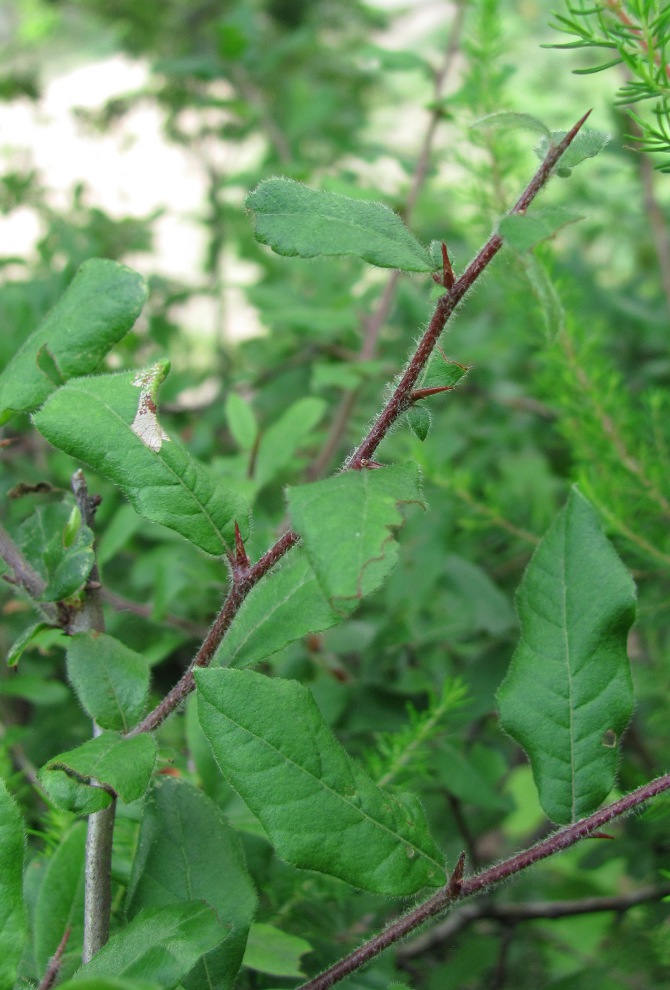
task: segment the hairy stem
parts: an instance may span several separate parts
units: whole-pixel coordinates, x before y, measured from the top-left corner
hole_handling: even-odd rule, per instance
[[[335,964],[323,973],[301,985],[297,990],[327,990],[365,965],[382,952],[433,918],[443,913],[457,902],[483,892],[543,860],[569,848],[600,829],[609,822],[625,814],[661,793],[670,790],[670,774],[666,774],[628,794],[623,798],[579,821],[563,828],[537,844],[473,876],[454,883],[453,876],[444,888]]]
[[[344,465],[344,469],[363,469],[395,422],[409,406],[413,389],[435,346],[448,320],[458,305],[502,247],[502,238],[495,232],[450,290],[440,297],[433,316],[390,400],[379,414],[365,438]],[[301,538],[297,533],[288,530],[255,564],[236,576],[231,589],[212,627],[187,671],[153,711],[127,734],[131,736],[156,729],[186,698],[195,687],[194,668],[208,666],[247,595]],[[589,115],[590,110],[573,127],[558,144],[552,147],[510,213],[524,213],[550,177],[557,162],[571,143]]]

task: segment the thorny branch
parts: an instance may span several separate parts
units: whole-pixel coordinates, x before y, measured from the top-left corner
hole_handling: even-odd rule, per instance
[[[670,774],[666,774],[628,794],[623,798],[579,821],[561,829],[542,841],[502,862],[468,878],[460,879],[459,875],[463,862],[462,856],[447,884],[433,896],[402,917],[321,974],[301,985],[297,990],[327,990],[366,964],[382,952],[430,920],[444,913],[456,903],[483,892],[543,860],[569,848],[588,836],[595,834],[606,824],[618,817],[624,815],[659,794],[670,789]]]
[[[502,247],[503,241],[499,233],[494,233],[456,281],[438,300],[434,314],[405,371],[387,403],[379,414],[365,438],[344,465],[344,469],[365,469],[377,449],[395,422],[409,408],[413,389],[450,317],[471,288]],[[130,736],[156,729],[186,698],[195,687],[193,672],[195,668],[208,666],[239,609],[249,593],[301,538],[297,533],[288,530],[253,566],[234,575],[232,587],[208,634],[187,671],[154,710],[129,732]],[[559,143],[551,147],[542,163],[510,213],[523,214],[549,179],[556,164],[572,142],[592,111],[588,111],[567,133]]]

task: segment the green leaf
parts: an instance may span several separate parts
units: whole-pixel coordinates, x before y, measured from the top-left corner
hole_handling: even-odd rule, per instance
[[[410,428],[416,437],[422,442],[427,438],[431,424],[431,416],[429,410],[421,405],[413,405],[407,412],[407,418]]]
[[[247,872],[239,839],[215,804],[200,791],[185,781],[163,776],[155,782],[145,802],[137,849],[128,890],[128,912],[131,917],[141,909],[198,899],[215,908],[219,920],[225,927],[226,936],[219,946],[210,951],[182,981],[187,990],[199,990],[215,986],[220,990],[228,990],[233,985],[242,961],[248,930],[256,908],[256,893]]]
[[[292,642],[314,632],[318,632],[338,624],[344,616],[329,605],[303,548],[299,546],[291,550],[279,568],[274,570],[250,592],[237,614],[216,655],[215,662],[225,666],[243,667],[263,660]]]
[[[143,712],[149,685],[149,667],[144,658],[111,636],[96,632],[83,632],[67,638],[67,668],[68,676],[84,709],[104,729],[126,731],[139,720]]]
[[[518,252],[526,252],[542,241],[551,238],[564,226],[579,221],[583,217],[562,207],[552,207],[523,214],[511,214],[502,218],[498,227],[499,233],[507,243]]]
[[[205,467],[193,459],[178,441],[168,438],[158,424],[155,412],[155,390],[167,367],[166,361],[143,371],[76,379],[54,393],[34,418],[35,425],[50,443],[85,462],[118,485],[139,514],[174,530],[210,554],[221,555],[234,541],[234,521],[244,527],[247,511],[246,505],[239,494],[227,491]]]
[[[414,893],[426,885],[439,886],[445,879],[443,858],[431,837],[419,802],[410,795],[393,795],[382,790],[350,759],[326,724],[309,690],[297,682],[270,678],[248,671],[218,669],[196,671],[199,717],[221,770],[266,830],[279,856],[299,867],[332,875],[362,889],[398,896]]]
[[[574,167],[588,158],[597,156],[612,138],[608,133],[588,128],[582,128],[577,134],[569,147],[563,154],[554,168],[555,173],[561,177],[568,177]],[[549,138],[544,137],[535,148],[535,153],[540,160],[544,160],[551,146],[558,144],[566,135],[567,131],[552,131]]]
[[[333,193],[316,191],[290,179],[274,178],[263,182],[247,197],[246,206],[255,212],[255,235],[257,240],[270,246],[277,254],[309,258],[322,255],[352,255],[377,266],[429,273],[435,267],[428,253],[406,228],[399,216],[382,204],[367,202]]]
[[[421,388],[454,388],[468,372],[471,367],[448,359],[438,351],[434,351],[428,363],[421,381]]]
[[[143,980],[129,979],[121,979],[97,976],[93,976],[89,978],[77,978],[58,984],[58,990],[163,990],[160,984]]]
[[[300,957],[312,950],[311,944],[301,938],[287,933],[270,924],[254,923],[251,927],[244,957],[244,965],[253,970],[274,976],[293,977],[301,977],[305,975],[300,966]]]
[[[0,376],[0,423],[5,422],[15,411],[30,411],[40,406],[61,382],[73,377],[89,374],[96,370],[107,353],[131,328],[139,315],[147,295],[146,283],[140,275],[125,266],[106,259],[91,259],[83,264],[60,300],[17,352]]]
[[[409,464],[367,470],[349,471],[319,482],[288,489],[288,504],[293,526],[303,538],[307,554],[319,581],[328,599],[336,608],[361,598],[379,587],[396,562],[398,546],[392,533],[402,525],[403,517],[398,507],[402,503],[422,503],[419,487],[419,474],[417,465]]]
[[[37,600],[47,602],[64,600],[75,594],[87,579],[94,562],[93,533],[87,526],[80,526],[75,535],[72,530],[71,523],[72,505],[62,502],[38,507],[22,524],[17,533],[17,541],[26,558],[47,584]]]
[[[86,823],[81,821],[73,824],[64,835],[55,852],[47,862],[37,897],[33,919],[35,960],[39,974],[44,973],[67,928],[71,931],[62,961],[61,975],[68,978],[80,964],[83,939]]]
[[[517,606],[522,628],[521,639],[498,695],[501,725],[528,752],[542,806],[551,820],[565,824],[590,813],[606,798],[615,781],[618,742],[633,712],[633,690],[626,648],[627,633],[635,617],[635,592],[632,580],[600,528],[597,515],[586,499],[573,487],[568,500],[534,554],[517,593]]]
[[[313,397],[306,397],[295,402],[283,413],[281,417],[264,432],[259,443],[255,471],[255,479],[260,487],[267,484],[280,474],[293,460],[296,452],[322,418],[327,408],[327,404],[324,400]]]
[[[526,113],[510,111],[499,111],[485,116],[473,122],[470,126],[474,129],[486,129],[507,130],[520,128],[542,134],[549,138],[551,133],[548,127],[536,117]]]
[[[65,685],[61,681],[47,678],[40,674],[29,674],[22,671],[15,676],[0,679],[0,696],[21,698],[35,705],[53,706],[61,704],[70,697],[70,693]]]
[[[22,956],[27,935],[27,919],[23,895],[23,869],[25,850],[25,828],[22,817],[16,804],[3,782],[0,778],[0,987],[14,987],[18,965]]]
[[[565,325],[565,312],[559,294],[551,277],[542,263],[533,255],[527,254],[522,257],[523,267],[534,295],[538,301],[544,322],[545,336],[548,342],[552,342],[563,329]]]
[[[93,959],[77,971],[73,983],[98,977],[119,977],[128,979],[153,980],[164,990],[176,987],[204,954],[212,949],[225,938],[226,932],[213,909],[199,902],[188,902],[142,911],[95,955]]]
[[[113,732],[105,732],[74,749],[63,753],[49,761],[38,773],[42,784],[59,807],[88,815],[110,804],[111,795],[99,785],[105,785],[115,791],[124,802],[129,803],[141,797],[146,792],[156,759],[156,745],[154,739],[145,733],[131,738],[122,738]]]
[[[16,667],[22,655],[32,644],[39,636],[43,631],[51,628],[46,623],[38,622],[30,626],[19,635],[10,648],[7,655],[7,665],[11,667]]]
[[[251,451],[255,443],[258,431],[253,411],[250,405],[237,393],[232,392],[226,397],[225,408],[225,414],[229,429],[238,447],[245,451]]]

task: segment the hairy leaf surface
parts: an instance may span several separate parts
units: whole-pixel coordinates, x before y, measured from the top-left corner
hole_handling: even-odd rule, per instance
[[[0,778],[0,987],[10,987],[14,985],[17,968],[23,952],[27,929],[27,920],[23,897],[23,871],[25,836],[25,829],[22,817],[16,804]]]
[[[370,470],[348,471],[328,479],[288,490],[288,504],[293,526],[302,537],[310,562],[329,601],[340,611],[379,587],[396,562],[398,547],[393,534],[404,521],[398,505],[405,503],[422,503],[419,487],[419,474],[417,465],[409,464]]]
[[[198,899],[215,908],[218,918],[226,927],[226,937],[216,948],[207,953],[183,982],[187,990],[200,990],[215,986],[221,990],[227,990],[234,984],[244,953],[248,930],[256,908],[256,893],[247,871],[238,837],[216,805],[200,791],[186,782],[168,776],[157,779],[145,803],[137,849],[128,890],[128,911],[131,918],[141,909]]]
[[[313,190],[293,180],[280,178],[264,180],[247,198],[246,206],[255,212],[255,237],[262,243],[269,245],[277,254],[309,258],[321,255],[353,255],[380,267],[422,272],[431,272],[434,266],[429,254],[405,227],[400,217],[384,205],[351,198],[335,193]]]
[[[80,746],[61,754],[48,762],[40,772],[40,779],[52,798],[60,807],[87,814],[108,806],[111,800],[110,794],[97,784],[110,786],[127,804],[137,799],[146,791],[156,758],[156,742],[145,733],[131,738],[123,738],[113,732],[104,732]]]
[[[67,670],[69,679],[87,713],[104,729],[126,731],[139,720],[143,711],[149,685],[149,666],[143,657],[113,637],[97,632],[83,632],[67,638]]]
[[[130,329],[139,315],[147,295],[146,283],[139,273],[108,259],[90,259],[82,264],[63,296],[17,352],[0,376],[0,423],[5,422],[15,411],[29,411],[36,408],[61,384],[71,377],[86,375],[95,371],[106,354]]]
[[[192,901],[184,904],[175,904],[160,908],[144,910],[116,935],[85,965],[78,970],[74,980],[89,980],[94,977],[120,977],[158,982],[162,990],[170,990],[181,982],[202,955],[215,947],[225,937],[226,931],[212,908],[199,902]]]
[[[566,504],[536,550],[517,593],[517,606],[522,628],[521,639],[498,695],[502,727],[524,747],[530,758],[542,806],[550,818],[560,824],[571,822],[593,811],[606,798],[614,783],[619,739],[633,712],[633,690],[626,648],[627,634],[635,616],[635,592],[632,580],[599,526],[597,515],[586,499],[574,487]]]
[[[178,441],[168,439],[153,426],[150,388],[142,385],[142,373],[131,373],[75,379],[54,393],[34,418],[35,425],[50,443],[86,463],[118,485],[137,511],[146,518],[171,528],[210,554],[221,555],[234,541],[234,523],[236,519],[243,528],[248,509],[240,495],[226,490],[205,467],[194,459]],[[165,374],[166,369],[155,366],[146,373]]]
[[[313,632],[319,632],[338,624],[343,618],[342,610],[336,612],[328,602],[307,557],[304,547],[298,546],[291,550],[281,565],[255,586],[244,601],[218,651],[216,661],[222,665],[242,667],[255,663],[270,656],[289,644]],[[353,601],[352,608],[358,603]]]
[[[443,858],[430,835],[422,809],[412,795],[393,795],[379,788],[365,772],[351,760],[327,726],[309,690],[295,681],[273,679],[248,671],[219,669],[196,671],[199,717],[221,770],[265,828],[280,857],[300,867],[336,876],[355,886],[371,891],[400,896],[413,893],[427,885],[436,886],[444,882]]]

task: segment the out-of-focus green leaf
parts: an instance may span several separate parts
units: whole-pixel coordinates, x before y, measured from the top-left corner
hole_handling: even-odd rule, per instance
[[[253,923],[250,929],[244,959],[244,965],[251,969],[274,976],[291,977],[304,977],[304,973],[300,966],[300,957],[313,950],[311,945],[305,940],[266,923]]]
[[[270,678],[248,671],[218,669],[196,671],[199,718],[221,770],[265,828],[280,857],[300,867],[332,875],[363,889],[399,896],[413,893],[426,885],[435,886],[445,882],[443,858],[431,837],[421,807],[413,795],[393,795],[379,788],[347,755],[323,719],[309,690],[297,682]]]
[[[270,246],[277,254],[309,258],[321,255],[353,255],[380,267],[422,272],[431,272],[434,266],[428,253],[406,228],[399,216],[383,205],[346,197],[338,194],[313,190],[291,179],[274,178],[263,181],[247,198],[246,206],[255,212],[255,233],[257,240]]]
[[[65,978],[72,974],[80,962],[83,939],[86,823],[81,821],[73,824],[64,835],[56,850],[47,862],[43,878],[40,885],[34,912],[33,929],[35,960],[39,973],[44,973],[66,930],[70,928],[70,936],[62,959],[61,972]]]
[[[583,217],[563,207],[550,207],[522,214],[510,214],[501,219],[498,229],[501,236],[513,249],[519,252],[527,252],[543,240],[553,237],[562,227],[579,221]]]
[[[239,448],[245,451],[251,451],[257,438],[258,429],[251,406],[237,393],[231,392],[227,397],[225,404],[226,419],[231,433]]]
[[[501,724],[529,754],[542,806],[549,817],[557,823],[568,823],[590,813],[606,798],[614,783],[619,740],[633,712],[633,691],[626,646],[628,631],[635,617],[635,590],[632,580],[599,526],[597,515],[586,499],[573,487],[567,503],[536,550],[517,593],[517,606],[522,628],[521,639],[498,695]]]
[[[612,138],[608,133],[593,129],[582,127],[573,140],[570,146],[563,154],[554,168],[555,173],[561,177],[569,177],[574,167],[588,158],[597,156]],[[544,160],[551,146],[559,143],[566,135],[567,131],[552,131],[550,137],[543,137],[534,150],[539,159]]]
[[[325,401],[314,397],[305,397],[292,404],[261,436],[256,461],[255,478],[259,486],[263,486],[272,480],[291,463],[296,452],[322,418],[327,408]]]
[[[27,934],[27,918],[23,896],[23,872],[25,837],[25,826],[17,805],[9,793],[4,782],[0,778],[0,987],[14,987],[18,965],[22,955]]]
[[[107,259],[91,259],[83,263],[63,296],[38,327],[23,344],[0,376],[0,423],[5,422],[15,411],[29,411],[37,408],[64,380],[94,372],[113,345],[127,333],[139,315],[147,295],[147,286],[142,276],[123,265]]]

